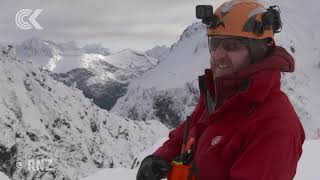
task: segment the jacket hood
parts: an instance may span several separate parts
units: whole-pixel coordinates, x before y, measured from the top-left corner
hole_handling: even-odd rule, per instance
[[[280,91],[280,72],[294,72],[294,59],[284,48],[280,47],[275,47],[266,57],[257,63],[249,65],[245,68],[231,74],[227,74],[223,76],[213,79],[212,73],[211,69],[205,69],[205,75],[199,77],[199,81],[200,91],[210,98],[207,100],[207,105],[210,104],[208,100],[214,100],[210,103],[214,105],[215,109],[217,109],[230,97],[234,95],[239,93],[246,101],[253,102],[263,102],[270,92],[274,90]]]

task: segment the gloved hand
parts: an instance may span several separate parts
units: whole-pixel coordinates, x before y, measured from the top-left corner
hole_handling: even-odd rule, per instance
[[[137,174],[136,180],[159,180],[167,175],[171,168],[171,164],[165,160],[158,156],[154,155],[149,155],[151,156],[148,156],[142,161]]]

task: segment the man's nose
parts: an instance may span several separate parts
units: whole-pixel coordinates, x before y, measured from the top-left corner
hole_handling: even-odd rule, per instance
[[[217,60],[222,59],[226,56],[227,52],[221,45],[221,43],[216,50],[211,52],[211,57],[212,55],[213,59]]]

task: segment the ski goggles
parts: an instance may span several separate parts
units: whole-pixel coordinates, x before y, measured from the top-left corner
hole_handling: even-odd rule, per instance
[[[208,43],[210,52],[212,51],[216,51],[220,45],[225,50],[229,52],[236,51],[247,47],[248,43],[248,40],[245,38],[234,37],[226,38],[218,38],[213,36],[209,36],[208,39]]]

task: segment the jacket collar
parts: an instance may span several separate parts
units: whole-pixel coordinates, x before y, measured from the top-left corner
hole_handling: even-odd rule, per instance
[[[225,101],[229,99],[231,96],[238,95],[244,100],[250,103],[263,103],[270,93],[274,91],[280,91],[280,72],[294,72],[294,61],[292,57],[284,48],[280,47],[276,47],[269,55],[262,60],[257,63],[250,65],[244,69],[240,71],[217,78],[213,79],[212,72],[209,68],[205,70],[205,75],[199,77],[199,82],[200,92],[206,96],[206,102],[209,114],[216,110],[223,105]]]

